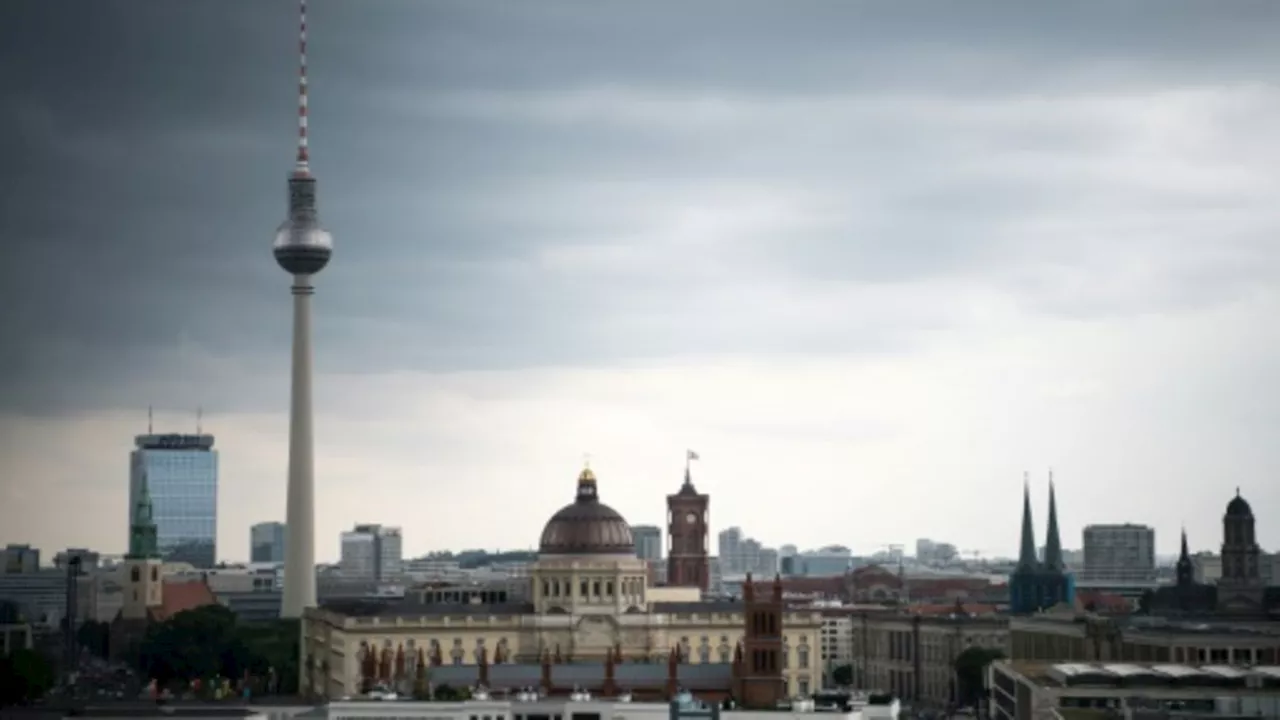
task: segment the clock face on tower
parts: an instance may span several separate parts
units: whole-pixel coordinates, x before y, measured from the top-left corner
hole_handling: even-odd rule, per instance
[[[692,524],[696,522],[697,518],[697,514],[692,512],[691,512],[686,515],[685,519],[688,524]]]

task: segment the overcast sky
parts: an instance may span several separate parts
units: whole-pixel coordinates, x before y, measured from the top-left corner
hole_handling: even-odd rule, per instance
[[[1195,549],[1220,544],[1222,511],[1237,486],[1254,507],[1264,549],[1280,546],[1276,376],[1280,361],[1280,51],[1276,2],[867,2],[719,0],[630,2],[313,0],[310,16],[311,136],[321,215],[337,246],[315,296],[318,552],[336,558],[339,531],[358,521],[403,525],[407,554],[440,548],[535,546],[545,518],[572,498],[574,479],[588,452],[604,499],[634,523],[660,523],[689,447],[701,453],[694,480],[710,496],[714,530],[735,524],[769,544],[847,544],[860,554],[927,536],[991,554],[1016,551],[1023,471],[1031,471],[1037,531],[1044,532],[1048,469],[1054,469],[1065,545],[1078,546],[1083,524],[1131,521],[1155,525],[1161,552],[1172,552],[1184,523]],[[270,258],[273,230],[284,217],[296,112],[296,4],[290,0],[20,0],[0,8],[0,449],[0,541],[123,551],[127,540],[128,453],[153,404],[159,428],[194,431],[197,405],[221,452],[219,556],[245,559],[250,523],[284,517],[290,318],[289,279]]]

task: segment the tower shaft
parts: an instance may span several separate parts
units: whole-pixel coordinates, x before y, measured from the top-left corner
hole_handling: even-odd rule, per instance
[[[292,372],[286,521],[287,525],[286,557],[282,609],[282,618],[300,618],[307,607],[316,607],[314,500],[314,462],[312,398],[311,297],[314,291],[308,275],[295,275],[292,288],[294,312],[293,317]]]

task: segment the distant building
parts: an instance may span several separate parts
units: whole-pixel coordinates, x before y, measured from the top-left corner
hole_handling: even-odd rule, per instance
[[[402,536],[400,528],[383,526],[378,524],[359,524],[351,531],[343,532],[341,536],[341,553],[340,568],[345,578],[382,582],[402,578],[404,568],[402,553]]]
[[[284,558],[286,531],[286,527],[284,523],[273,521],[255,524],[251,528],[251,562],[260,563],[284,563]]]
[[[1054,486],[1051,479],[1049,490],[1049,510],[1047,539],[1044,548],[1042,561],[1037,558],[1029,493],[1029,488],[1024,488],[1024,502],[1019,560],[1009,580],[1010,600],[1010,611],[1016,614],[1036,613],[1064,603],[1070,604],[1074,602],[1074,577],[1065,570],[1057,516]]]
[[[8,602],[17,607],[23,621],[41,630],[58,628],[66,612],[67,606],[67,577],[66,572],[50,568],[45,568],[29,572],[0,573],[0,602]]]
[[[721,571],[724,575],[735,576],[754,574],[771,577],[779,572],[780,566],[779,552],[763,545],[760,541],[746,536],[741,528],[735,526],[719,532],[718,543]]]
[[[958,550],[954,544],[934,541],[927,538],[921,538],[916,541],[916,558],[918,562],[925,565],[949,563],[958,557]]]
[[[1092,582],[1146,582],[1156,579],[1155,532],[1149,525],[1127,524],[1098,524],[1086,526],[1083,531],[1084,569],[1080,579]]]
[[[864,689],[882,689],[916,706],[940,707],[955,702],[955,659],[967,648],[976,647],[1005,651],[1009,635],[1009,619],[993,606],[956,602],[913,607],[909,613],[893,609],[873,610],[861,609],[850,613],[851,642],[848,650],[853,672],[854,687]]]
[[[650,561],[662,560],[663,554],[663,541],[662,532],[659,527],[650,525],[636,525],[631,527],[635,543],[637,557],[643,560]]]
[[[846,574],[850,570],[852,563],[852,554],[850,548],[838,545],[834,545],[802,553],[799,558],[800,564],[797,574],[814,577],[839,576]]]
[[[1280,663],[1280,630],[1275,623],[1242,624],[1233,619],[1217,620],[1206,618],[1192,623],[1181,619],[1134,616],[1106,617],[1065,606],[1038,615],[1014,617],[1009,620],[1010,636],[1007,652],[1010,659],[1050,663],[1144,662],[1204,665],[1254,665],[1273,666]]]
[[[721,531],[718,535],[718,555],[721,559],[723,571],[733,575],[744,571],[739,568],[739,559],[742,553],[741,546],[745,537],[741,527],[734,526]]]
[[[25,544],[8,544],[0,553],[0,573],[6,574],[33,573],[39,569],[40,563],[39,550]]]
[[[101,557],[100,553],[81,548],[70,548],[57,554],[54,559],[54,568],[65,571],[73,560],[79,560],[81,572],[87,573],[97,569],[101,563]]]
[[[135,437],[136,449],[131,452],[130,504],[129,527],[137,522],[136,512],[144,479],[150,493],[158,535],[158,547],[163,560],[185,562],[202,569],[216,565],[217,500],[218,488],[218,456],[212,435],[148,434]]]
[[[1198,582],[1195,562],[1190,554],[1185,531],[1182,537],[1180,558],[1176,564],[1176,585],[1162,587],[1148,594],[1143,600],[1141,607],[1148,614],[1164,616],[1202,616],[1213,615],[1254,619],[1274,619],[1280,615],[1280,586],[1268,585],[1262,573],[1263,555],[1256,541],[1255,518],[1249,505],[1238,493],[1228,504],[1223,517],[1223,538],[1220,557],[1221,572],[1216,584]]]

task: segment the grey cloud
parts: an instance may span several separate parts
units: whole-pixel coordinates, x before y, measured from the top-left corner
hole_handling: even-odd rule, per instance
[[[365,372],[606,363],[716,353],[907,351],[918,333],[963,320],[963,307],[930,307],[928,292],[968,283],[1009,293],[1034,311],[1089,315],[1185,308],[1234,297],[1274,277],[1275,191],[1261,169],[1276,155],[1276,133],[1257,119],[1277,109],[1273,90],[1246,83],[1278,69],[1267,23],[1279,11],[1270,3],[1239,3],[1229,15],[1182,2],[1081,3],[1070,10],[1012,3],[843,5],[815,4],[803,12],[761,1],[687,5],[463,2],[383,2],[369,7],[319,0],[311,27],[313,143],[322,214],[339,243],[317,297],[318,362],[325,371]],[[52,409],[146,403],[139,395],[223,394],[228,403],[252,407],[279,400],[279,392],[227,390],[241,373],[279,373],[288,359],[288,281],[270,260],[269,240],[284,211],[284,182],[291,158],[294,76],[292,3],[155,2],[83,2],[73,14],[28,1],[0,31],[0,100],[16,111],[0,119],[0,210],[0,332],[14,340],[0,357],[0,396],[13,407]],[[243,360],[193,375],[192,356]],[[1129,249],[1142,272],[1107,261],[1112,247]],[[1135,229],[1137,215],[1158,220]]]

